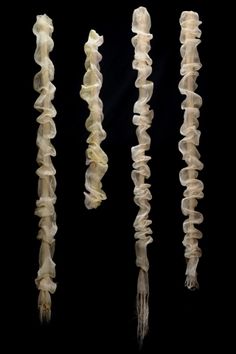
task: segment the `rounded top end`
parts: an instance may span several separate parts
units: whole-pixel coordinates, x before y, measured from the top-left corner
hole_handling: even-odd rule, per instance
[[[151,19],[149,14],[146,8],[144,7],[140,7],[136,9],[135,9],[133,13],[132,30],[134,32],[141,32],[147,33],[150,31],[151,25]]]
[[[36,20],[36,22],[33,28],[33,31],[34,33],[42,31],[46,32],[52,35],[53,29],[52,19],[50,18],[45,14],[43,15],[37,15]]]

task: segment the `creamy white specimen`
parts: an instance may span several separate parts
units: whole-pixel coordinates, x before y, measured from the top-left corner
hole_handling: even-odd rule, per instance
[[[37,144],[38,148],[37,161],[39,167],[36,172],[39,177],[38,188],[38,197],[35,214],[40,217],[38,238],[41,242],[39,257],[39,269],[36,284],[39,290],[38,306],[41,320],[49,320],[51,316],[51,295],[56,291],[56,285],[53,281],[55,274],[55,264],[52,259],[54,251],[55,241],[54,237],[57,231],[56,216],[54,205],[56,201],[55,189],[56,189],[55,169],[50,158],[56,155],[55,149],[51,143],[56,134],[56,128],[53,119],[56,115],[56,111],[51,101],[54,99],[55,87],[51,82],[54,78],[54,67],[49,55],[53,48],[53,41],[51,37],[53,30],[52,20],[46,15],[39,15],[33,28],[33,31],[36,36],[36,50],[34,56],[35,61],[41,68],[34,78],[34,89],[40,94],[34,105],[35,109],[39,111],[40,115],[37,119],[39,126],[37,136]]]
[[[199,74],[198,71],[201,67],[197,47],[200,42],[201,30],[197,27],[201,24],[197,12],[185,11],[181,13],[180,22],[181,27],[180,42],[182,43],[181,50],[182,61],[181,64],[181,74],[183,77],[179,84],[179,90],[186,97],[182,104],[182,108],[184,111],[184,121],[180,131],[184,137],[179,143],[179,149],[187,166],[180,171],[180,181],[182,185],[186,187],[182,201],[181,208],[184,215],[188,217],[184,222],[183,227],[185,234],[183,242],[185,249],[185,257],[187,261],[186,276],[186,286],[190,289],[198,288],[197,273],[196,269],[201,255],[201,250],[198,245],[198,239],[202,238],[202,233],[194,226],[203,222],[203,215],[195,209],[198,203],[198,199],[203,198],[203,183],[198,178],[198,171],[202,169],[203,165],[200,159],[200,155],[196,147],[199,145],[200,131],[197,129],[199,125],[198,119],[200,115],[199,109],[202,104],[202,100],[200,96],[194,92],[197,87],[196,80]]]
[[[132,147],[133,170],[131,176],[135,186],[134,191],[134,202],[138,205],[139,209],[137,216],[134,223],[136,243],[135,242],[136,260],[136,265],[140,268],[138,277],[137,288],[137,308],[138,324],[137,333],[140,344],[141,344],[148,330],[149,303],[149,285],[148,274],[149,264],[147,254],[147,245],[152,242],[152,232],[150,225],[152,222],[149,217],[150,207],[150,201],[152,197],[149,189],[151,185],[146,183],[146,179],[150,178],[150,169],[147,163],[151,158],[144,153],[150,149],[151,139],[146,130],[150,128],[153,117],[153,112],[148,104],[153,92],[153,82],[146,79],[152,73],[152,61],[148,54],[150,50],[150,40],[154,37],[150,33],[151,21],[149,13],[145,7],[140,7],[133,11],[132,30],[136,34],[132,39],[132,43],[134,47],[134,54],[133,67],[137,72],[137,77],[135,84],[139,91],[139,96],[134,106],[133,124],[137,126],[136,133],[138,141],[138,145]]]
[[[88,209],[97,208],[103,200],[107,199],[105,192],[102,189],[102,183],[101,181],[108,168],[108,157],[102,149],[100,145],[102,141],[106,138],[106,133],[102,127],[103,115],[103,105],[99,95],[102,86],[103,78],[100,69],[99,63],[102,58],[101,54],[98,52],[98,48],[103,42],[103,36],[99,36],[94,30],[90,30],[88,41],[85,44],[84,48],[86,55],[85,67],[86,71],[84,76],[83,83],[80,93],[81,98],[87,101],[90,112],[89,116],[86,121],[85,125],[90,134],[87,140],[88,146],[86,152],[86,163],[88,166],[85,177],[85,187],[87,191],[85,193],[85,205]]]

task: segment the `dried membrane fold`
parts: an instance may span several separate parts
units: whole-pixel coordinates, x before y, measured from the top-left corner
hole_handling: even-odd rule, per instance
[[[54,78],[54,67],[52,62],[49,57],[49,53],[52,51],[54,44],[51,37],[53,30],[52,20],[46,14],[38,16],[33,28],[33,32],[36,37],[36,50],[34,56],[35,61],[41,68],[34,78],[34,89],[40,94],[33,107],[41,113],[36,120],[39,124],[36,143],[38,147],[37,162],[39,166],[36,172],[39,177],[38,188],[38,197],[35,214],[40,218],[39,225],[38,239],[41,241],[39,256],[39,269],[37,277],[35,281],[39,292],[38,304],[41,321],[45,320],[49,321],[51,316],[51,295],[56,291],[56,285],[53,280],[55,276],[55,264],[52,259],[54,251],[55,243],[54,237],[57,231],[56,216],[54,205],[56,201],[55,189],[56,189],[55,169],[50,158],[56,155],[55,149],[51,143],[56,134],[56,127],[53,119],[56,115],[56,111],[51,101],[53,100],[55,92],[55,87],[51,82]]]
[[[88,41],[85,44],[84,48],[86,55],[85,67],[86,71],[80,93],[81,98],[87,101],[90,112],[89,116],[86,121],[85,125],[90,134],[87,140],[88,146],[86,152],[86,163],[88,166],[85,176],[85,184],[86,192],[84,192],[85,196],[85,205],[87,209],[97,208],[101,203],[101,202],[107,198],[105,193],[102,189],[102,185],[101,181],[108,168],[108,158],[107,156],[100,146],[102,141],[106,138],[106,133],[102,127],[103,115],[103,105],[99,95],[102,85],[103,78],[100,69],[99,63],[102,58],[101,54],[98,52],[98,48],[103,42],[103,36],[99,36],[94,30],[90,30]]]
[[[199,145],[200,133],[198,129],[199,124],[198,119],[200,115],[199,109],[202,104],[202,100],[200,96],[194,92],[197,87],[196,80],[199,74],[198,71],[201,67],[200,59],[198,54],[197,47],[200,42],[201,30],[197,27],[201,24],[197,12],[185,11],[181,13],[180,22],[181,28],[180,41],[182,44],[180,52],[182,57],[181,68],[181,74],[183,77],[179,84],[180,93],[186,96],[181,107],[184,111],[184,121],[180,131],[184,137],[179,143],[179,149],[187,166],[180,171],[180,182],[185,187],[184,196],[182,200],[181,207],[183,214],[188,217],[183,224],[183,228],[185,235],[183,242],[185,249],[185,257],[187,262],[186,275],[186,286],[190,289],[194,289],[199,287],[197,276],[197,267],[201,254],[201,250],[198,245],[198,240],[202,237],[202,233],[194,226],[203,222],[203,215],[195,209],[198,203],[198,199],[203,198],[203,183],[198,178],[198,173],[203,167],[197,147]]]
[[[132,147],[133,170],[131,176],[134,183],[134,200],[139,208],[139,210],[134,223],[136,243],[135,242],[136,260],[136,265],[140,268],[138,277],[137,288],[137,309],[138,323],[137,334],[141,345],[148,330],[149,304],[149,284],[148,275],[149,263],[147,255],[147,245],[152,242],[152,232],[150,225],[152,222],[149,218],[151,194],[149,189],[151,185],[145,182],[150,176],[150,169],[147,163],[151,158],[145,154],[150,148],[151,139],[147,132],[151,125],[153,117],[153,112],[148,104],[153,92],[153,83],[147,79],[152,71],[152,61],[148,54],[150,50],[150,40],[154,37],[150,34],[151,20],[148,12],[145,7],[140,7],[133,11],[132,27],[132,31],[137,34],[132,38],[132,43],[134,47],[134,52],[133,69],[137,70],[137,77],[135,84],[139,91],[139,96],[134,106],[133,124],[137,126],[136,133],[138,141],[138,145]]]

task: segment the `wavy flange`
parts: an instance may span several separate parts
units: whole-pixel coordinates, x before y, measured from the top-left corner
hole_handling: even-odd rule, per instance
[[[183,77],[179,84],[179,91],[186,97],[182,104],[181,108],[185,110],[184,115],[184,121],[180,131],[184,137],[179,143],[179,149],[187,166],[180,171],[180,181],[182,185],[186,187],[182,201],[181,208],[184,215],[189,217],[183,222],[183,228],[185,235],[183,242],[185,249],[185,257],[187,261],[186,274],[186,280],[185,285],[190,289],[194,289],[199,287],[197,276],[197,267],[201,254],[201,250],[198,245],[198,240],[202,237],[202,233],[194,226],[203,222],[203,215],[195,209],[198,203],[198,199],[203,198],[203,183],[198,178],[198,171],[203,169],[203,165],[200,159],[200,155],[196,147],[199,145],[200,131],[197,129],[199,125],[198,119],[200,115],[199,109],[202,104],[202,100],[200,96],[194,92],[197,87],[196,80],[199,74],[198,71],[201,67],[200,59],[198,54],[197,47],[200,42],[201,30],[197,27],[201,24],[197,12],[185,11],[181,13],[180,22],[181,28],[180,41],[182,44],[180,52],[182,57],[181,68],[181,74]]]
[[[138,145],[131,148],[134,169],[131,174],[135,186],[134,191],[134,202],[138,205],[139,210],[134,223],[136,243],[135,242],[136,260],[136,265],[140,268],[138,277],[137,288],[137,299],[136,303],[138,320],[137,333],[140,344],[142,344],[144,338],[148,330],[149,304],[149,284],[148,275],[149,263],[147,255],[147,245],[153,241],[151,236],[152,232],[150,225],[152,222],[149,218],[150,206],[149,202],[152,198],[149,188],[151,186],[144,181],[150,177],[150,169],[147,163],[151,158],[144,153],[150,149],[151,139],[146,130],[150,127],[154,115],[148,104],[153,92],[153,82],[146,80],[152,71],[152,61],[148,54],[150,50],[150,41],[153,36],[149,33],[151,25],[150,15],[145,7],[139,7],[133,11],[132,27],[132,31],[137,34],[132,38],[132,43],[134,47],[135,51],[133,63],[133,69],[137,70],[137,77],[135,84],[139,91],[139,97],[134,106],[133,124],[137,126],[136,133],[138,140]]]
[[[107,199],[105,192],[102,189],[102,185],[101,181],[108,168],[108,157],[102,149],[100,145],[102,141],[106,138],[106,133],[102,127],[103,115],[103,105],[99,95],[102,85],[103,78],[100,69],[99,63],[102,58],[101,54],[98,52],[98,48],[103,42],[103,36],[99,36],[94,30],[90,30],[88,41],[85,44],[84,48],[86,55],[85,67],[86,71],[83,80],[83,84],[80,91],[80,96],[88,103],[88,107],[90,111],[89,117],[87,119],[85,125],[90,134],[87,140],[88,146],[86,153],[86,163],[88,166],[85,176],[85,187],[88,192],[84,192],[85,198],[85,205],[87,209],[97,208],[103,200]]]
[[[53,281],[55,274],[55,264],[52,259],[54,253],[55,241],[54,237],[57,231],[56,216],[54,205],[56,201],[55,189],[56,189],[55,169],[51,160],[51,156],[55,156],[56,152],[50,140],[56,136],[56,128],[53,119],[56,115],[56,111],[51,102],[53,100],[55,92],[55,87],[51,82],[54,78],[54,67],[52,62],[49,57],[49,53],[52,51],[54,44],[51,37],[53,30],[52,20],[46,15],[38,15],[33,31],[36,37],[36,50],[34,56],[35,61],[41,68],[34,78],[34,88],[40,95],[33,106],[41,113],[37,119],[39,125],[36,142],[38,147],[37,162],[39,166],[36,172],[39,177],[38,188],[38,194],[39,198],[36,203],[36,209],[35,214],[40,217],[39,226],[39,232],[37,238],[41,240],[39,256],[39,268],[38,275],[35,281],[39,292],[38,304],[40,317],[41,321],[46,320],[50,320],[51,314],[51,295],[56,291],[56,285]]]

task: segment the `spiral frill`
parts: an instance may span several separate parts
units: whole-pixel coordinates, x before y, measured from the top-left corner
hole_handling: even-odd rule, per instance
[[[39,125],[36,142],[38,147],[37,162],[39,166],[36,172],[39,177],[38,188],[38,194],[39,198],[36,203],[36,209],[35,214],[40,217],[38,238],[41,242],[39,257],[39,269],[36,284],[39,290],[38,306],[41,320],[50,320],[51,314],[51,295],[56,291],[56,285],[53,281],[55,274],[55,264],[52,259],[54,251],[55,241],[54,237],[57,231],[56,216],[54,205],[56,201],[55,189],[56,189],[55,169],[50,158],[56,155],[55,149],[51,143],[51,139],[55,137],[56,133],[56,128],[53,119],[56,115],[56,111],[51,102],[54,99],[55,87],[52,83],[54,76],[54,66],[49,58],[49,54],[53,48],[53,41],[51,37],[53,30],[52,20],[46,15],[39,15],[33,28],[33,32],[36,36],[36,42],[37,44],[34,59],[41,69],[34,77],[34,88],[40,95],[33,106],[41,113],[37,119]]]
[[[135,51],[133,63],[133,69],[137,70],[137,77],[135,84],[139,91],[139,97],[134,106],[133,124],[137,126],[136,131],[138,142],[137,146],[132,147],[133,170],[131,176],[134,183],[134,200],[139,208],[137,216],[134,222],[135,234],[136,241],[135,245],[136,257],[136,265],[140,268],[138,277],[137,288],[137,309],[138,323],[137,334],[141,345],[148,330],[149,303],[149,284],[148,275],[149,263],[147,255],[147,245],[152,242],[152,229],[149,227],[152,222],[149,218],[151,194],[149,189],[151,185],[144,182],[150,177],[150,169],[147,163],[151,158],[144,153],[150,148],[151,139],[146,130],[150,128],[153,117],[153,112],[148,104],[153,92],[153,82],[146,80],[152,71],[152,61],[148,54],[150,50],[150,41],[153,36],[149,33],[151,25],[151,20],[148,12],[145,7],[140,7],[133,11],[132,31],[137,34],[132,39],[132,43],[134,47]]]
[[[87,209],[97,208],[101,203],[101,202],[107,198],[105,193],[102,189],[102,183],[101,181],[108,168],[108,157],[102,149],[100,145],[102,141],[106,138],[106,133],[102,127],[103,115],[103,105],[99,95],[102,85],[103,78],[100,69],[99,63],[102,58],[101,54],[98,52],[98,48],[103,42],[103,36],[99,36],[94,30],[90,30],[88,41],[85,44],[84,48],[86,55],[85,67],[86,71],[80,93],[81,98],[87,101],[90,112],[89,116],[86,121],[85,125],[90,134],[87,140],[88,146],[86,153],[86,163],[88,166],[85,176],[85,187],[87,191],[85,193],[85,205]]]
[[[197,129],[199,125],[198,119],[200,115],[199,109],[202,104],[202,100],[200,96],[194,92],[197,87],[196,80],[199,74],[198,71],[201,67],[197,47],[200,42],[201,32],[198,27],[201,23],[197,13],[190,11],[185,11],[181,13],[180,22],[181,27],[180,42],[182,43],[181,50],[182,61],[181,64],[181,74],[183,77],[179,84],[180,93],[187,96],[182,103],[182,109],[185,110],[184,115],[184,121],[180,131],[184,137],[179,143],[179,149],[187,166],[180,171],[180,182],[185,187],[184,196],[182,200],[181,207],[183,214],[188,217],[183,224],[183,228],[185,235],[183,242],[185,249],[185,257],[187,262],[186,275],[186,286],[190,289],[198,288],[197,273],[196,269],[201,255],[201,250],[198,245],[198,239],[202,238],[202,233],[194,226],[203,222],[203,215],[195,209],[198,203],[198,199],[203,198],[203,184],[198,178],[198,171],[203,169],[203,165],[200,161],[200,155],[196,147],[199,145],[200,131]]]

